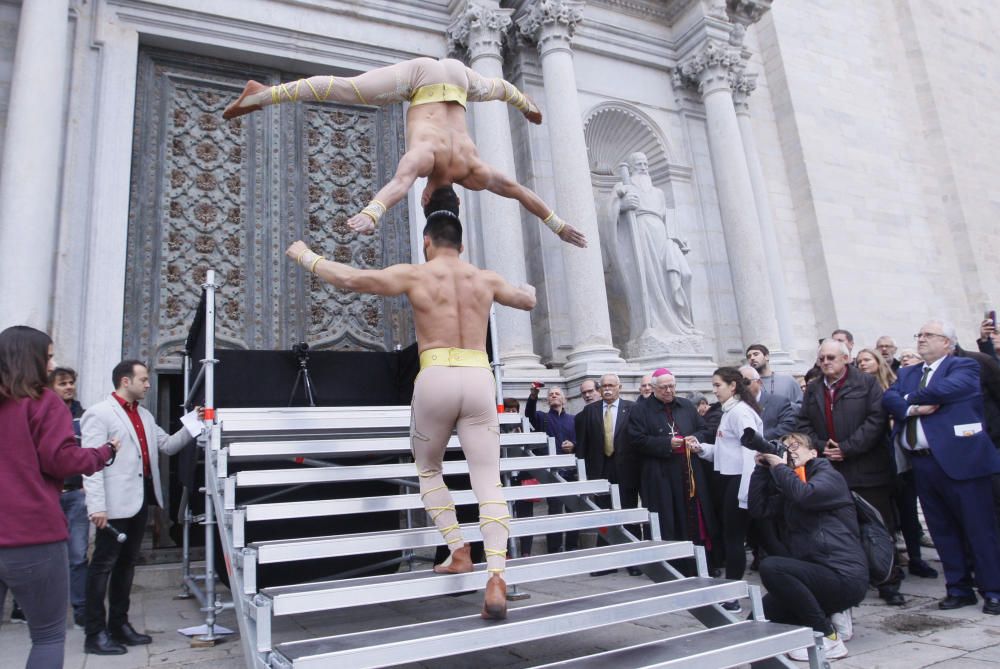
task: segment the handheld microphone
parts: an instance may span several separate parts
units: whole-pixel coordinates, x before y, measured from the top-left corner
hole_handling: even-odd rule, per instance
[[[115,537],[118,543],[122,543],[126,542],[127,538],[127,534],[120,531],[109,523],[103,529],[108,532],[112,533]]]

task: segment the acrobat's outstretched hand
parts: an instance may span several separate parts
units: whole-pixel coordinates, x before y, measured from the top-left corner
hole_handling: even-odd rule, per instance
[[[569,224],[565,224],[564,226],[557,234],[562,240],[568,243],[581,248],[587,248],[587,241],[584,234]]]

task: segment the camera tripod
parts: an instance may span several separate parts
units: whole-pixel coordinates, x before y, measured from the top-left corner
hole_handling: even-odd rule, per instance
[[[298,345],[293,349],[298,357],[299,368],[289,398],[287,406],[293,406],[300,383],[304,386],[308,406],[312,407],[316,407],[313,385],[308,365],[308,353]]]

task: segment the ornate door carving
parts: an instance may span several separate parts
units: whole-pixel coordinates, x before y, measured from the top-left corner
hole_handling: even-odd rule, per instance
[[[282,105],[226,123],[220,112],[239,92],[248,77],[272,84],[299,76],[153,49],[140,50],[130,204],[124,352],[164,370],[180,366],[178,356],[208,268],[215,269],[220,286],[217,303],[218,341],[222,347],[256,349],[288,348],[295,341],[307,341],[316,349],[385,350],[414,341],[412,322],[402,300],[348,294],[321,283],[285,260],[283,253],[289,242],[302,237],[323,255],[361,267],[380,267],[409,260],[409,225],[406,208],[396,207],[383,219],[375,236],[360,236],[348,230],[344,221],[368,202],[379,185],[390,178],[404,149],[402,108],[395,106],[382,109],[316,103]]]

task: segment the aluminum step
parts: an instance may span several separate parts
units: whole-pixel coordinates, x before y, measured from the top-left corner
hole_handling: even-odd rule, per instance
[[[505,621],[485,621],[477,614],[457,618],[276,645],[272,666],[305,669],[342,666],[359,669],[422,661],[451,655],[526,642],[636,620],[738,598],[747,595],[747,583],[697,577],[636,587],[612,592],[512,609]]]
[[[257,551],[257,564],[265,564],[350,555],[371,554],[388,551],[424,548],[440,545],[444,541],[436,527],[429,527],[338,535],[322,537],[253,542],[248,547]],[[510,522],[510,537],[533,536],[551,533],[648,522],[649,514],[645,508],[606,510],[517,518]],[[461,525],[461,532],[467,541],[480,541],[482,537],[477,522]]]
[[[229,460],[252,459],[284,459],[298,457],[310,457],[401,454],[411,452],[409,436],[356,438],[269,441],[232,441],[226,445]],[[546,446],[549,439],[545,433],[534,432],[530,433],[502,433],[500,437],[501,447],[515,447],[524,446],[539,447]],[[453,435],[445,448],[452,450],[460,449],[458,437]]]
[[[750,620],[696,632],[668,639],[595,654],[579,658],[536,666],[535,669],[634,669],[713,669],[753,662],[782,654],[795,649],[813,645],[812,629],[762,621]]]
[[[419,571],[305,584],[265,588],[260,593],[272,602],[273,616],[291,615],[395,601],[425,598],[484,589],[489,576],[485,563],[475,564],[475,571],[465,574],[439,575],[428,569]],[[694,551],[691,542],[642,541],[508,560],[504,578],[508,584],[518,584],[565,577],[597,571],[678,559],[692,556]],[[742,587],[745,596],[745,583]]]
[[[327,434],[338,431],[361,431],[410,430],[410,406],[387,406],[383,407],[359,406],[353,407],[253,408],[239,409],[219,409],[218,414],[225,434],[264,434],[280,432],[294,434]],[[518,414],[499,413],[500,425],[522,425],[523,418]]]
[[[400,511],[408,509],[424,509],[419,494],[372,497],[258,504],[245,505],[244,509],[246,522],[389,511]],[[572,496],[610,493],[610,484],[606,479],[581,481],[502,488],[505,500],[512,501],[545,497]],[[456,490],[451,493],[456,504],[475,504],[477,500],[472,490]]]

